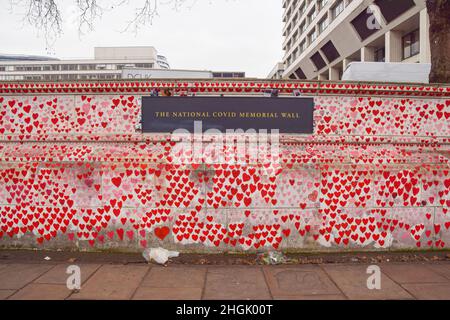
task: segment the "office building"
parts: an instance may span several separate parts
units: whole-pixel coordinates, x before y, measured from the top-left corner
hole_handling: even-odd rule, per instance
[[[285,52],[283,77],[293,79],[340,80],[348,65],[353,62],[430,63],[429,22],[425,0],[283,0],[282,4],[284,9],[283,20],[285,24],[283,31],[285,39],[283,45]]]
[[[169,63],[163,55],[159,54],[154,47],[96,47],[95,52],[94,59],[76,60],[62,60],[40,56],[12,55],[0,54],[0,81],[63,81],[122,79],[122,70],[128,68],[139,68],[170,69]]]

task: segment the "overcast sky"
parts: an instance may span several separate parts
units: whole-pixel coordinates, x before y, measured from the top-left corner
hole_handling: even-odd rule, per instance
[[[132,0],[120,10],[105,13],[101,21],[97,21],[95,31],[80,38],[76,26],[72,4],[74,0],[61,0],[64,23],[64,34],[59,38],[49,54],[59,58],[92,58],[94,46],[154,46],[159,52],[167,57],[172,68],[226,71],[245,71],[250,77],[266,77],[276,62],[282,59],[282,13],[281,0],[187,0],[189,4],[178,10],[174,10],[171,4],[160,5],[159,12],[152,25],[141,29],[137,35],[132,32],[123,32],[129,20],[133,17],[134,9],[142,0]],[[10,12],[10,0],[0,0],[0,36],[1,42],[0,53],[7,53],[49,55],[43,36],[36,30],[22,23],[24,8],[19,7]],[[163,3],[171,0],[159,0]]]

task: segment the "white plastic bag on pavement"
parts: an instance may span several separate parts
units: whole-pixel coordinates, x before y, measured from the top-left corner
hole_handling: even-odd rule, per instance
[[[173,251],[169,251],[165,249],[161,248],[150,248],[152,249],[147,249],[143,252],[143,256],[146,261],[149,262],[153,261],[159,264],[163,265],[167,263],[167,262],[170,258],[174,258],[179,256],[179,252]]]

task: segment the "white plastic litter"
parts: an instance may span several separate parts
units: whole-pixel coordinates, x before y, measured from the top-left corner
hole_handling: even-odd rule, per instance
[[[47,257],[44,258],[44,260],[49,261],[51,260],[51,258],[47,256]]]
[[[269,265],[275,265],[284,264],[288,262],[289,260],[282,252],[274,251],[270,251],[272,252],[267,252],[259,254],[257,257],[258,262],[262,264]]]
[[[174,258],[179,256],[179,252],[173,251],[169,251],[165,249],[161,248],[150,248],[152,249],[147,249],[143,252],[143,256],[146,261],[149,262],[153,261],[161,265],[165,265],[170,258]]]

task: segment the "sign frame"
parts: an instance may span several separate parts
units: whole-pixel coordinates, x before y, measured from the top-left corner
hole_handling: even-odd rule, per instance
[[[234,130],[241,129],[245,131],[252,129],[257,130],[279,130],[280,134],[313,135],[315,126],[314,119],[315,104],[314,97],[277,97],[279,98],[233,96],[229,97],[206,96],[198,97],[164,97],[142,96],[141,115],[142,132],[147,134],[152,133],[156,134],[171,133],[178,129],[183,129],[194,133],[194,121],[202,121],[203,130],[216,129],[224,133],[228,130]]]

